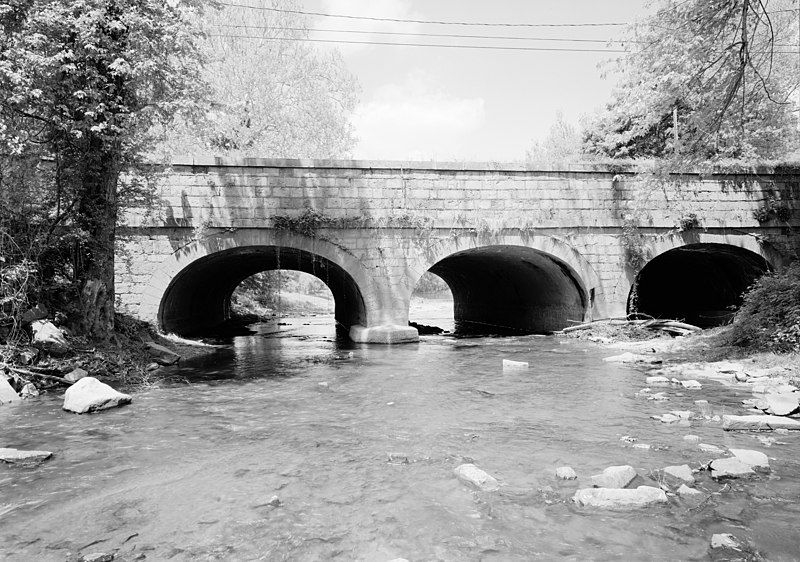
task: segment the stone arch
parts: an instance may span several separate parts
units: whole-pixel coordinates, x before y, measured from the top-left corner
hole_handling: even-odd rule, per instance
[[[425,271],[430,271],[443,279],[449,286],[453,295],[456,330],[463,332],[524,333],[548,333],[588,319],[600,312],[604,305],[598,277],[587,261],[572,247],[560,239],[546,236],[497,235],[488,243],[477,238],[445,240],[428,249],[410,275],[411,291]]]
[[[676,244],[669,249],[664,243],[658,247],[661,251],[657,252],[637,274],[631,286],[627,301],[627,312],[644,314],[658,318],[680,319],[702,327],[710,327],[728,322],[741,304],[743,292],[759,277],[773,268],[758,244],[731,244],[717,239],[705,240],[699,236],[695,236],[688,243]]]
[[[373,283],[356,257],[329,242],[286,231],[243,229],[213,233],[200,240],[194,240],[178,248],[160,264],[158,272],[152,275],[144,292],[140,309],[143,317],[155,320],[162,329],[185,335],[201,332],[225,320],[229,315],[230,296],[241,281],[258,272],[273,269],[289,269],[301,271],[317,276],[330,288],[336,302],[337,327],[347,330],[356,325],[368,325],[370,313],[376,306],[378,295]]]

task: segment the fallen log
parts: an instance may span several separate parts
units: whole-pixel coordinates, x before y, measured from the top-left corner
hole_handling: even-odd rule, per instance
[[[61,383],[69,386],[73,384],[72,382],[64,378],[52,375],[36,372],[26,369],[24,369],[7,364],[0,364],[0,367],[10,370],[12,372],[28,377],[38,377],[43,379]]]

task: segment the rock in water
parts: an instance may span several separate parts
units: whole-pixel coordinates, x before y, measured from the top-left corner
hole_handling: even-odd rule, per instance
[[[132,402],[132,396],[120,392],[92,377],[84,377],[67,389],[64,399],[63,409],[81,414],[116,407]]]
[[[39,320],[32,323],[33,338],[32,343],[33,347],[54,355],[65,355],[69,350],[69,345],[66,340],[62,331],[51,323],[43,320]]]
[[[22,401],[20,397],[7,380],[4,376],[0,374],[0,404],[17,402]]]
[[[713,534],[711,540],[710,545],[712,549],[726,548],[738,551],[742,549],[740,542],[731,534],[725,533],[723,534]]]
[[[601,474],[591,476],[593,486],[600,488],[625,488],[637,475],[635,469],[627,464],[620,466],[612,466],[605,469]]]
[[[685,484],[683,484],[678,488],[677,492],[679,496],[684,497],[691,498],[695,498],[699,496],[705,496],[702,492],[694,488],[690,487]]]
[[[528,369],[530,363],[517,361],[502,359],[502,366],[503,370],[519,370]]]
[[[786,416],[792,414],[800,408],[800,401],[797,393],[775,393],[771,394],[766,394],[763,400],[766,402],[766,412],[770,414],[781,416]]]
[[[640,486],[635,489],[619,489],[599,488],[581,489],[576,492],[572,499],[576,503],[581,506],[585,506],[612,509],[634,507],[642,507],[658,503],[668,503],[666,493],[661,489],[649,486]]]
[[[794,430],[800,430],[800,421],[795,419],[771,415],[745,415],[741,416],[733,415],[724,415],[722,418],[722,424],[723,430],[730,431],[770,431],[779,429]]]
[[[712,444],[700,443],[697,447],[703,452],[711,454],[723,454],[725,451],[721,448]]]
[[[169,349],[154,342],[150,341],[145,343],[148,349],[150,355],[156,363],[165,366],[173,365],[179,361],[181,356]]]
[[[473,464],[462,464],[454,469],[454,474],[463,482],[472,485],[481,490],[486,491],[494,491],[500,488],[496,479]]]
[[[556,469],[556,477],[560,479],[567,480],[572,480],[577,479],[577,473],[572,468],[568,466],[563,466],[565,467],[560,467]]]
[[[670,386],[670,381],[667,377],[661,376],[651,376],[646,378],[646,384],[654,386]]]
[[[723,478],[738,478],[754,476],[755,474],[750,465],[744,463],[736,458],[725,458],[713,460],[710,464],[711,474],[712,478],[718,479]]]
[[[663,472],[665,476],[674,480],[682,482],[693,483],[694,481],[694,477],[691,469],[688,465],[684,464],[684,465],[664,467]]]
[[[52,456],[52,452],[46,451],[39,451],[33,450],[29,451],[10,448],[0,448],[0,461],[8,463],[30,463],[43,461]]]
[[[27,383],[21,390],[20,394],[22,398],[30,398],[39,396],[39,391],[33,383]]]
[[[698,390],[702,388],[702,385],[697,381],[692,379],[690,380],[685,380],[681,381],[681,384],[684,388],[694,390]]]
[[[754,468],[769,469],[769,460],[766,454],[754,450],[738,449],[730,449],[730,451],[734,456],[737,459],[743,463]]]

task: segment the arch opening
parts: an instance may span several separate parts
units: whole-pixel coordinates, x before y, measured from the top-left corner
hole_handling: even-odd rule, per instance
[[[449,287],[452,294],[455,332],[461,334],[492,334],[501,335],[544,334],[559,330],[584,319],[587,307],[586,292],[578,275],[566,264],[548,254],[531,248],[519,246],[488,246],[454,253],[433,265],[429,271],[443,280]]]
[[[749,250],[725,244],[704,243],[687,245],[667,251],[648,262],[636,277],[628,299],[628,310],[630,314],[639,313],[658,318],[678,319],[704,328],[721,325],[729,322],[741,304],[743,294],[756,279],[771,269],[769,264],[764,258]]]
[[[351,275],[340,266],[321,256],[299,249],[276,246],[247,246],[225,250],[199,258],[180,271],[171,281],[161,300],[158,319],[162,330],[184,336],[197,336],[210,333],[232,316],[231,297],[241,282],[259,272],[275,270],[295,270],[313,275],[326,284],[334,298],[334,314],[338,332],[346,334],[353,325],[366,323],[366,314],[364,300],[357,284]]]

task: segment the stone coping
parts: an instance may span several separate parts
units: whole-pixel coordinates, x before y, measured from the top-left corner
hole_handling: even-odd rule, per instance
[[[333,159],[242,158],[197,156],[174,156],[172,163],[172,167],[211,167],[322,169],[346,169],[408,171],[514,172],[589,173],[611,173],[634,174],[641,168],[636,162],[605,163],[542,164],[505,162],[448,161],[364,160]],[[688,175],[725,175],[729,176],[763,174],[800,175],[800,166],[794,164],[782,165],[764,164],[752,170],[717,167],[710,171],[688,170],[681,173]]]

